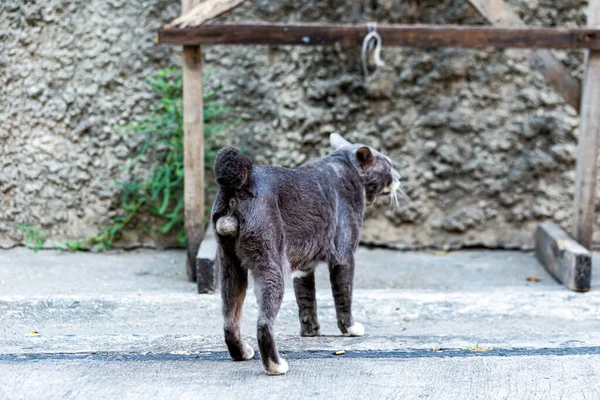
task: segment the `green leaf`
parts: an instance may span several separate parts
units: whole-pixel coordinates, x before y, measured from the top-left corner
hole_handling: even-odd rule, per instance
[[[46,232],[38,228],[31,226],[24,225],[13,221],[13,225],[17,228],[23,231],[26,237],[26,247],[34,250],[34,252],[38,252],[43,246],[48,235]]]

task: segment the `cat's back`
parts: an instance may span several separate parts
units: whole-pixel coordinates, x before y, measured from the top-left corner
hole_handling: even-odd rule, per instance
[[[312,197],[313,194],[320,195],[322,191],[320,187],[323,181],[320,168],[305,165],[300,168],[294,169],[275,166],[253,166],[253,180],[255,193],[259,196],[281,196],[285,197],[289,195],[293,197]]]

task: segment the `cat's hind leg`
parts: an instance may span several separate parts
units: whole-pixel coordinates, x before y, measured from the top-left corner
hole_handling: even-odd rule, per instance
[[[352,299],[354,271],[354,260],[353,256],[347,256],[344,261],[329,262],[330,278],[336,311],[338,326],[343,335],[348,336],[364,336],[364,328],[362,324],[354,321],[352,314]]]
[[[274,264],[261,266],[254,269],[252,273],[255,281],[255,291],[259,308],[259,315],[257,325],[257,338],[262,362],[266,373],[270,375],[278,375],[285,374],[288,370],[288,365],[286,361],[280,357],[276,345],[273,326],[281,305],[283,299],[285,282],[281,264],[273,263]]]
[[[242,313],[242,308],[245,297],[248,284],[248,271],[243,268],[235,255],[231,254],[226,254],[223,249],[219,249],[218,254],[220,264],[221,276],[221,286],[222,306],[224,318],[224,329],[225,341],[231,358],[235,361],[243,361],[252,359],[254,355],[254,350],[242,340],[240,330],[240,324]]]
[[[314,267],[302,270],[298,270],[292,273],[295,295],[299,311],[300,326],[301,326],[300,335],[306,337],[320,336],[320,326],[318,321],[315,282]]]

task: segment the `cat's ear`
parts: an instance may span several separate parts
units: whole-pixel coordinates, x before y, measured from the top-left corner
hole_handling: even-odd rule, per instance
[[[369,165],[370,164],[374,161],[374,157],[369,147],[364,146],[356,150],[356,158],[358,162],[361,166]]]
[[[332,133],[330,136],[330,141],[331,147],[335,150],[337,150],[343,147],[349,146],[353,145],[351,143],[346,140],[340,135],[337,133]]]

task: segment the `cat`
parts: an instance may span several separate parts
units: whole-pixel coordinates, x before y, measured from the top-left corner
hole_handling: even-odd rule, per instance
[[[221,274],[221,286],[225,341],[231,358],[235,361],[250,360],[254,355],[254,350],[241,339],[240,328],[242,308],[246,293],[249,271],[253,276],[259,312],[257,327],[257,339],[264,370],[269,376],[287,373],[288,363],[279,355],[274,337],[273,325],[283,300],[285,276],[291,272],[297,302],[302,336],[319,336],[320,330],[317,313],[314,270],[318,262],[328,262],[338,326],[344,336],[361,336],[365,333],[362,324],[354,321],[351,308],[354,270],[354,253],[357,248],[366,205],[372,204],[380,195],[391,195],[394,201],[400,186],[400,176],[387,156],[367,146],[348,142],[337,133],[330,135],[333,152],[325,157],[307,163],[296,169],[266,166],[254,166],[248,157],[231,147],[224,148],[217,154],[214,166],[215,179],[219,186],[211,217],[218,242],[218,258]]]

